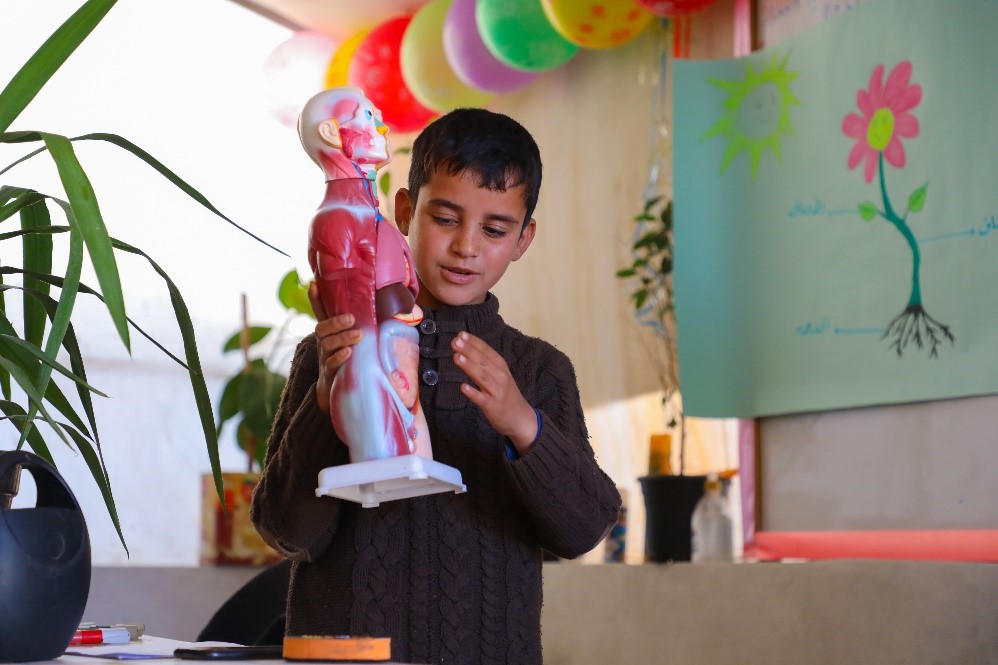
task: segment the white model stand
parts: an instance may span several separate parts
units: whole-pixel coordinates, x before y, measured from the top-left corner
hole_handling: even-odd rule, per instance
[[[463,493],[466,489],[460,473],[457,469],[417,455],[412,454],[390,458],[353,463],[323,469],[318,476],[317,496],[331,496],[359,503],[365,508],[378,506],[381,502],[445,492]]]

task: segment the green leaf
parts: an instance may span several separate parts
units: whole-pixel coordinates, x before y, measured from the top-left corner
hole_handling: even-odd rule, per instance
[[[0,410],[5,414],[5,418],[10,421],[19,432],[25,437],[30,448],[38,455],[50,463],[55,465],[50,451],[40,431],[33,427],[26,427],[27,421],[27,414],[20,405],[9,400],[0,400]]]
[[[69,140],[63,136],[43,133],[43,138],[55,162],[75,218],[70,220],[71,225],[75,222],[82,235],[99,282],[106,306],[121,340],[130,352],[130,341],[120,277],[110,239],[98,206],[91,183],[79,163]]]
[[[146,163],[186,194],[214,214],[242,232],[264,245],[285,256],[289,255],[238,224],[222,213],[202,194],[147,152],[130,141],[118,135],[106,133],[92,133],[71,138],[70,141],[82,141],[86,140],[105,141],[129,152]],[[43,134],[38,132],[11,132],[0,135],[0,143],[17,143],[36,142],[43,139]],[[0,171],[0,176],[15,165],[45,151],[44,149],[38,149],[24,156]]]
[[[240,408],[249,426],[256,432],[263,434],[265,439],[268,435],[275,416],[281,392],[286,381],[285,377],[268,369],[262,359],[255,359],[247,370],[243,372],[239,388],[239,402]]]
[[[123,242],[112,238],[112,244],[117,249],[141,256],[146,259],[154,270],[161,276],[168,288],[176,320],[182,337],[190,382],[198,411],[217,493],[224,509],[225,503],[218,452],[217,435],[212,404],[204,379],[189,311],[176,285],[163,269],[144,252]]]
[[[649,214],[652,209],[661,202],[663,197],[660,195],[652,197],[646,200],[643,207],[643,214]]]
[[[68,329],[78,290],[83,258],[83,241],[80,233],[74,229],[70,234],[69,254],[66,272],[58,303],[45,347],[45,353],[50,359],[55,359]],[[43,364],[36,378],[36,386],[38,394],[45,394],[51,374],[51,368]],[[39,410],[45,415],[39,400],[38,404],[29,404],[29,422]],[[72,211],[64,208],[68,217],[72,218]],[[21,387],[27,392],[26,386],[21,382]],[[66,435],[60,433],[64,441]],[[18,445],[23,442],[23,435]]]
[[[117,0],[88,0],[54,32],[49,37],[18,71],[0,94],[0,132],[4,132],[59,68],[101,21],[107,13],[115,4]]]
[[[643,289],[634,293],[634,305],[635,309],[641,309],[644,305],[649,295],[648,291]]]
[[[378,188],[380,192],[386,199],[389,195],[390,190],[391,176],[390,172],[385,171],[381,176],[378,182]]]
[[[924,207],[927,196],[927,191],[928,183],[925,184],[913,191],[909,197],[908,204],[909,211],[916,212],[922,210]]]
[[[616,277],[621,278],[627,278],[632,277],[636,274],[636,270],[633,268],[629,268],[625,269],[617,270]]]
[[[278,290],[278,299],[285,308],[315,318],[308,295],[308,284],[302,284],[300,277],[295,269],[291,269],[281,280]]]
[[[99,445],[96,446],[96,452],[90,441],[71,427],[63,425],[75,442],[103,496],[108,513],[116,530],[119,539],[127,554],[128,550],[121,527],[110,485],[110,481]]]
[[[248,326],[248,345],[251,346],[259,342],[272,330],[272,326]],[[224,344],[222,349],[223,353],[241,349],[241,344],[242,330],[232,335]]]
[[[150,154],[130,141],[120,136],[106,133],[92,133],[73,138],[72,141],[89,140],[99,140],[111,143],[129,152],[146,163],[186,194],[211,212],[242,232],[264,245],[285,256],[290,256],[238,224],[225,215],[212,204],[207,198]]]
[[[94,393],[107,398],[107,395],[98,390],[81,379],[60,363],[50,358],[34,345],[15,336],[4,334],[0,334],[0,348],[4,348],[5,352],[11,357],[13,351],[9,345],[13,345],[29,353],[41,362]]]
[[[232,376],[224,386],[218,409],[219,415],[219,419],[217,427],[218,431],[221,432],[222,425],[227,421],[239,413],[240,406],[239,401],[239,393],[242,374],[241,372]]]
[[[16,448],[20,449],[24,442],[31,434],[33,427],[34,414],[39,412],[48,424],[68,446],[71,446],[70,442],[63,431],[51,417],[44,405],[42,397],[29,377],[14,363],[5,356],[0,355],[0,366],[4,367],[18,384],[28,398],[31,410],[26,417],[25,425]]]
[[[661,232],[657,231],[650,231],[646,233],[634,243],[634,249],[648,249],[651,251],[656,251],[661,249],[667,245],[667,239]]]
[[[185,362],[176,356],[143,329],[129,317],[128,321],[132,328],[146,339],[172,360],[186,370],[190,370]],[[54,286],[62,288],[64,281],[61,277],[30,272],[10,267],[0,266],[0,274],[26,274],[41,279]],[[103,301],[102,295],[83,283],[78,283],[78,291]],[[51,227],[69,231],[68,227]]]
[[[76,387],[78,396],[90,426],[90,431],[73,417],[76,411],[61,411],[79,429],[99,443],[99,439],[95,416],[90,391],[83,385],[77,383]],[[70,367],[73,373],[85,382],[87,381],[86,369],[73,326],[71,323],[67,328],[63,341],[63,347],[70,357]],[[39,301],[44,308],[50,319],[54,319],[58,306],[58,302],[46,293],[25,288],[23,291]],[[50,284],[41,277],[34,277],[39,281]],[[47,394],[45,399],[53,400]],[[49,384],[55,388],[54,383]],[[87,287],[81,286],[81,290]]]
[[[858,205],[859,214],[864,221],[871,221],[876,218],[878,212],[876,206],[871,202],[864,202]]]
[[[44,196],[32,190],[21,189],[18,195],[13,197],[0,206],[0,222],[4,221],[23,209],[32,205],[44,199]]]
[[[48,296],[50,286],[45,282],[26,275],[24,283],[25,291],[22,292],[25,341],[41,348],[45,328],[46,313],[42,304],[26,290],[30,288]],[[50,234],[29,233],[22,239],[23,268],[37,272],[51,273],[52,267],[53,242]],[[51,222],[47,207],[43,201],[23,208],[20,212],[22,229],[27,232],[40,228],[49,227]]]
[[[0,368],[0,394],[5,399],[9,400],[12,396],[12,391],[11,381],[9,373],[6,369]],[[6,300],[5,296],[7,288],[3,283],[2,274],[0,274],[0,313],[5,316],[6,308]]]

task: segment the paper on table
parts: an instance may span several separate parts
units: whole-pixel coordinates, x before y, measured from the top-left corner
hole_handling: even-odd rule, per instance
[[[233,643],[221,642],[200,642],[194,643],[151,636],[147,635],[127,644],[103,645],[76,647],[66,652],[60,660],[64,662],[78,661],[85,658],[95,658],[117,660],[173,659],[175,649],[182,648],[213,646],[238,646]]]

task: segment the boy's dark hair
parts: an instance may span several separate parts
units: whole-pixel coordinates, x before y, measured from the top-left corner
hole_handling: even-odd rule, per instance
[[[418,135],[413,144],[408,181],[409,196],[414,204],[420,189],[438,168],[446,168],[449,175],[455,175],[470,169],[478,178],[478,185],[494,191],[504,191],[509,187],[524,185],[526,210],[524,225],[532,216],[538,199],[542,176],[542,166],[539,150],[532,136],[521,124],[506,115],[479,108],[460,108],[449,112],[433,121]]]

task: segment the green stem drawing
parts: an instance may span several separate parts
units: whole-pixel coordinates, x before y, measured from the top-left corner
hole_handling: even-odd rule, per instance
[[[882,151],[879,155],[878,169],[879,181],[884,210],[876,212],[897,229],[907,242],[913,258],[910,296],[906,308],[887,325],[882,339],[889,339],[891,348],[901,357],[908,345],[914,343],[919,350],[928,346],[930,357],[938,357],[938,345],[947,339],[953,345],[955,338],[948,325],[943,324],[930,316],[923,309],[920,281],[921,255],[917,240],[907,223],[907,214],[920,210],[924,204],[927,189],[927,185],[917,188],[909,198],[908,209],[903,216],[898,214],[891,202],[886,187],[884,171],[884,156]],[[864,212],[865,204],[860,206],[861,215],[866,219],[873,219],[868,207]]]
[[[911,292],[908,304],[909,308],[921,305],[920,274],[921,255],[916,238],[906,223],[907,213],[902,217],[898,216],[892,205],[887,191],[885,182],[884,155],[880,152],[878,168],[879,181],[884,208],[883,217],[897,229],[905,239],[912,253],[913,259]]]

